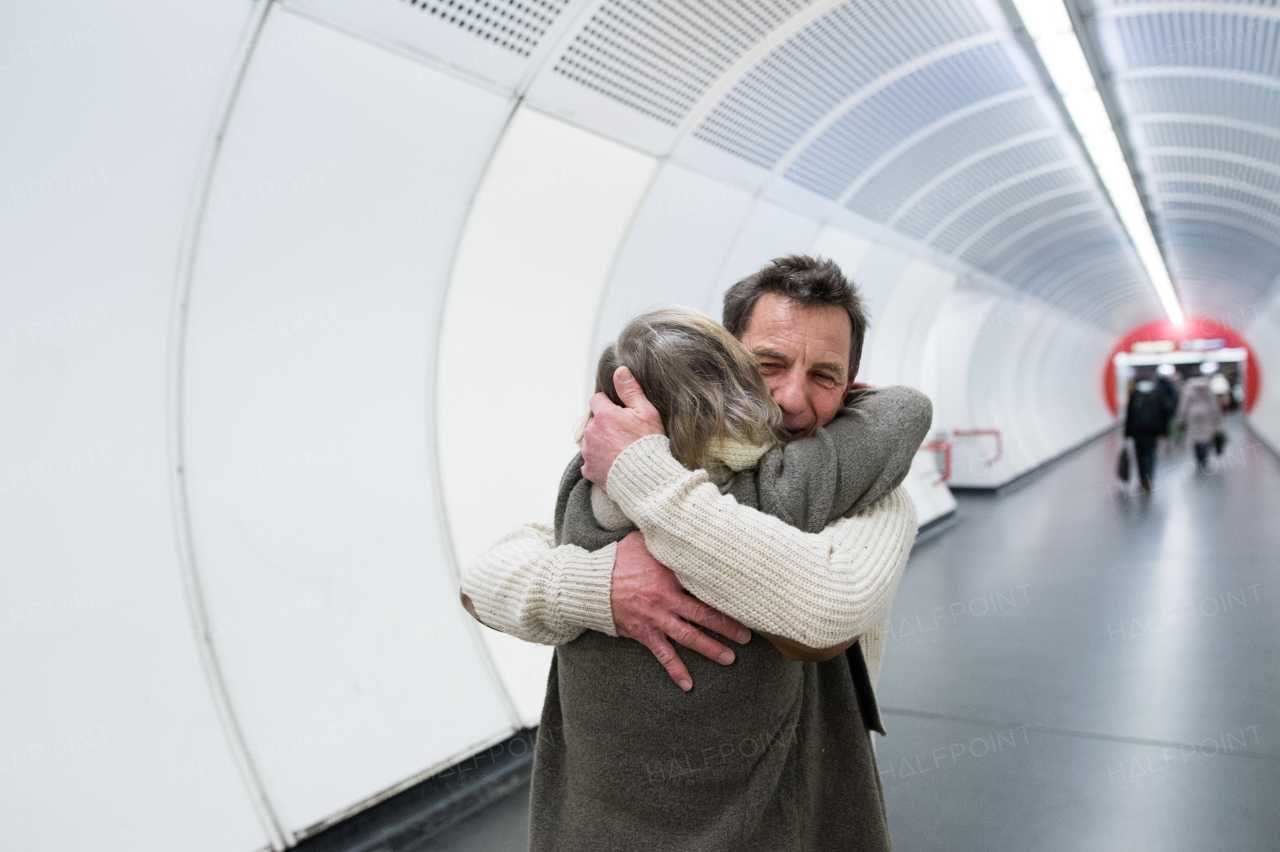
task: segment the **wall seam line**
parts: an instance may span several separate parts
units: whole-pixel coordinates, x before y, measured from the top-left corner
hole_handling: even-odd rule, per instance
[[[256,0],[239,44],[233,72],[215,110],[212,127],[200,154],[179,248],[170,318],[167,388],[167,418],[168,470],[178,558],[188,607],[204,673],[219,720],[256,813],[272,849],[279,851],[295,844],[294,835],[281,821],[278,805],[273,800],[241,726],[217,650],[196,557],[185,469],[184,421],[183,417],[185,353],[189,301],[204,218],[227,129],[253,54],[274,0]]]
[[[464,220],[460,223],[443,278],[435,321],[434,350],[426,394],[427,408],[429,473],[441,543],[447,566],[460,588],[461,568],[457,557],[441,475],[438,418],[438,395],[440,380],[441,346],[449,294],[452,288],[460,246],[465,236],[481,190],[491,169],[494,159],[520,108],[524,98],[515,96],[503,125],[496,137],[469,199]],[[468,615],[465,620],[488,677],[496,689],[505,709],[513,733],[521,729],[523,723],[514,700],[499,673],[480,630],[481,625]]]

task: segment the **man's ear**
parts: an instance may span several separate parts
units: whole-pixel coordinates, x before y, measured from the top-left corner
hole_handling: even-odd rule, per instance
[[[854,390],[856,381],[856,374],[850,378],[843,393],[842,406],[847,407],[851,400],[852,391]]]

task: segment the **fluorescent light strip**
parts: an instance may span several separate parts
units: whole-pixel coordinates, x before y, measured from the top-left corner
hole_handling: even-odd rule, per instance
[[[1062,0],[1013,0],[1018,13],[1066,106],[1071,119],[1081,136],[1087,150],[1169,318],[1175,323],[1183,322],[1184,316],[1166,266],[1151,229],[1131,174],[1082,49],[1074,33],[1068,13]]]

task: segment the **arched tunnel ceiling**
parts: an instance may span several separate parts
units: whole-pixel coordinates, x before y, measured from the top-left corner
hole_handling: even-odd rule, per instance
[[[1280,8],[1273,2],[1154,2],[1099,2],[1087,10],[1087,19],[1101,46],[1154,221],[1174,282],[1189,313],[1247,315],[1271,299],[1280,269],[1280,25]]]
[[[354,8],[337,0],[286,0],[287,6],[363,31],[527,99],[528,103],[645,150],[742,185],[818,219],[870,234],[887,229],[981,281],[992,279],[1116,332],[1163,315],[1140,264],[1088,161],[998,0],[642,0],[379,0]],[[1074,0],[1095,62],[1107,75],[1127,125],[1120,136],[1131,148],[1175,285],[1189,311],[1219,313],[1262,302],[1280,270],[1280,63],[1275,48],[1280,9],[1239,3],[1129,2],[1093,6]]]

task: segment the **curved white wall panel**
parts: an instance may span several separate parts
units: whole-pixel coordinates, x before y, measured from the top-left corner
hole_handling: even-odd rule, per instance
[[[809,254],[816,257],[827,258],[838,264],[852,282],[860,286],[860,280],[857,276],[857,272],[873,245],[870,240],[840,228],[829,226],[823,227],[816,235],[809,249]]]
[[[603,290],[615,256],[654,172],[654,158],[525,107],[515,114],[486,173],[458,249],[441,334],[437,416],[442,479],[457,564],[466,565],[487,546],[522,523],[551,520],[559,477],[576,452],[575,427],[585,418],[594,375],[593,333]],[[497,665],[525,724],[537,724],[551,651],[483,629]]]
[[[680,303],[703,309],[710,302],[712,287],[752,202],[748,190],[698,174],[668,161],[659,173],[640,207],[620,254],[601,307],[594,344],[596,354],[614,339],[626,322],[642,311],[659,306]],[[713,304],[707,314],[719,320],[721,306]]]
[[[954,285],[955,275],[944,271],[924,261],[915,260],[909,263],[887,292],[882,293],[864,345],[863,367],[860,371],[866,381],[878,384],[908,384],[919,387],[921,353],[941,302]]]
[[[881,264],[872,263],[866,276],[859,273],[854,276],[860,285],[864,277],[870,279],[879,302],[871,308],[872,318],[864,348],[859,374],[862,380],[877,385],[904,384],[921,390],[937,400],[936,370],[932,364],[925,368],[925,356],[937,353],[935,327],[939,310],[955,284],[956,276],[922,260],[913,260],[901,267],[884,253]],[[954,510],[956,503],[938,470],[932,453],[920,453],[904,485],[916,504],[919,524],[923,525]],[[901,268],[896,281],[876,278]],[[935,410],[934,427],[940,422]]]
[[[759,199],[741,225],[739,233],[721,268],[716,286],[704,310],[713,317],[721,318],[724,293],[736,282],[760,269],[770,260],[780,256],[805,253],[820,231],[819,222]]]
[[[193,7],[157,2],[122,4],[66,2],[51,5],[6,3],[0,9],[5,45],[0,74],[0,253],[4,282],[0,290],[0,565],[0,673],[0,849],[27,852],[103,852],[173,849],[247,852],[267,842],[233,762],[200,665],[175,546],[166,446],[166,368],[174,270],[193,175],[227,72],[252,11],[249,3]]]
[[[1249,422],[1275,452],[1280,453],[1280,296],[1277,296],[1244,333],[1259,363],[1255,365],[1250,365],[1248,369],[1260,369],[1262,379],[1259,393],[1254,409],[1249,416]]]
[[[988,316],[999,301],[994,295],[975,291],[957,289],[948,294],[940,307],[938,320],[935,328],[936,350],[939,360],[937,370],[937,393],[934,412],[935,428],[972,428],[974,424],[967,366],[973,356],[973,352]]]
[[[953,311],[955,319],[945,319],[939,346],[939,384],[944,389],[951,385],[955,393],[943,390],[943,420],[934,422],[948,429],[999,429],[1002,448],[998,461],[994,436],[957,436],[954,440],[952,485],[995,488],[1109,427],[1114,421],[1097,387],[1111,341],[1103,332],[1057,312],[1048,312],[1027,301],[957,292],[945,303],[943,312]],[[948,357],[948,342],[955,343],[954,357]]]
[[[1090,369],[1099,377],[1105,368],[1113,340],[1095,329],[1077,324],[1063,326],[1060,351],[1051,353],[1059,360],[1055,370],[1059,375],[1068,376],[1078,373],[1083,380],[1068,382],[1068,393],[1061,395],[1066,409],[1062,417],[1064,423],[1072,424],[1072,431],[1077,441],[1114,423],[1115,419],[1107,406],[1105,394],[1100,386],[1101,378],[1089,383],[1087,379]],[[1044,393],[1053,394],[1052,385],[1044,385]]]
[[[472,190],[509,111],[508,101],[278,9],[268,19],[262,39],[312,46],[295,52],[274,51],[254,58],[233,116],[207,208],[190,302],[185,375],[186,466],[196,559],[233,705],[284,824],[297,832],[511,730],[512,721],[458,597],[438,516],[432,473],[430,404],[436,329],[450,257]]]
[[[911,261],[910,256],[877,241],[865,255],[852,274],[860,289],[870,328],[868,344],[878,324],[881,310],[887,305],[893,288]],[[846,273],[852,271],[846,267]]]

